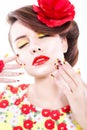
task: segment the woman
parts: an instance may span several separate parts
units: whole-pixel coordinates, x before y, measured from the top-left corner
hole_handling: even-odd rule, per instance
[[[22,64],[29,75],[33,76],[35,80],[34,84],[22,84],[15,88],[13,85],[7,85],[6,90],[1,94],[0,99],[0,119],[2,119],[0,123],[0,129],[7,130],[7,128],[10,130],[27,130],[25,129],[37,130],[86,130],[87,126],[87,111],[86,86],[78,73],[74,72],[72,67],[76,64],[78,57],[78,52],[77,43],[79,34],[79,30],[77,24],[73,19],[75,14],[74,7],[68,0],[55,0],[57,1],[49,0],[38,0],[38,6],[35,5],[23,7],[12,12],[8,16],[8,21],[11,25],[9,33],[9,40],[12,48],[16,56],[12,58],[6,58],[3,60],[1,60],[2,65],[1,66],[1,75],[3,78],[3,74],[8,75],[5,70],[8,69],[8,62],[15,60],[18,64],[14,66],[10,66],[11,69],[20,68]],[[3,82],[9,82],[7,81],[16,82],[13,80],[1,78],[0,80]],[[14,75],[18,75],[20,74],[15,72]],[[12,72],[10,75],[14,73]]]

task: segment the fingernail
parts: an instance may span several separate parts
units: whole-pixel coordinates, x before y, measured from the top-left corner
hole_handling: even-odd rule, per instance
[[[51,75],[54,79],[55,76],[52,74]]]
[[[62,61],[63,64],[67,63],[66,62],[65,58],[63,58]]]
[[[16,54],[17,57],[19,57],[19,54]]]
[[[17,80],[18,83],[20,80]]]
[[[60,65],[62,65],[61,59],[60,61],[57,57],[57,63]]]
[[[59,65],[56,65],[55,68],[58,69],[59,69]]]
[[[27,64],[21,64],[21,68],[25,68],[23,67]]]
[[[8,53],[4,55],[5,58],[8,57]]]
[[[18,74],[21,75],[25,73],[21,72]]]
[[[79,67],[76,72],[78,73],[76,74],[81,74],[80,69]]]
[[[58,63],[54,63],[54,66],[58,65],[56,64]]]
[[[62,63],[59,59],[58,61],[59,65],[62,65]]]

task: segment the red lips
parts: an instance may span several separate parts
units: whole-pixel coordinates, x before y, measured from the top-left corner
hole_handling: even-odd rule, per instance
[[[43,64],[49,60],[49,57],[42,55],[35,57],[32,63],[32,65],[37,66]]]

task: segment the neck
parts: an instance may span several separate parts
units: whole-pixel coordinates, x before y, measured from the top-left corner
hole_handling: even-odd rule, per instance
[[[56,97],[57,94],[58,96],[58,87],[57,87],[53,78],[54,77],[48,76],[44,77],[43,79],[43,77],[39,78],[35,78],[35,84],[34,89],[36,93],[38,96],[38,97],[42,98],[41,97],[45,99],[47,99],[49,97],[50,100],[52,97]]]
[[[48,77],[40,78],[35,78],[35,84],[30,87],[31,88],[29,92],[29,101],[33,103],[34,105],[39,106],[42,108],[49,108],[53,109],[56,108],[60,108],[66,104],[67,104],[67,101],[64,94],[63,94],[56,84],[54,78],[50,76],[46,76]]]

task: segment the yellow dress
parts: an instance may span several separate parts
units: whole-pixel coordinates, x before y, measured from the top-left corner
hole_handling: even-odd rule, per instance
[[[17,87],[11,86],[13,85],[8,85],[5,90],[1,95],[0,93],[0,130],[81,130],[80,126],[75,122],[72,119],[72,114],[70,108],[70,106],[68,105],[60,109],[56,110],[44,109],[32,106],[34,105],[32,104],[30,104],[27,98],[27,87],[30,85],[26,84],[22,84]]]

